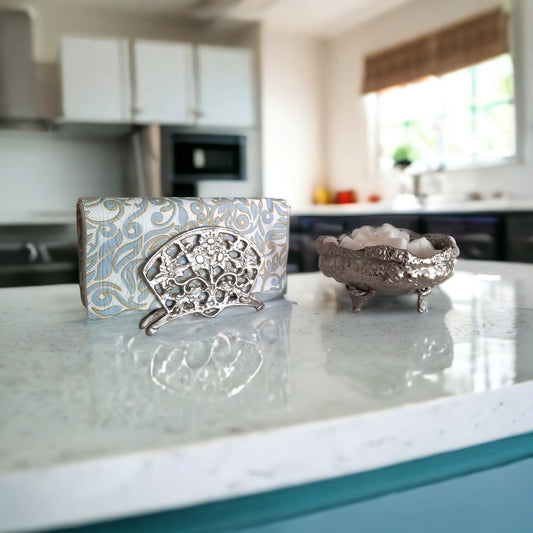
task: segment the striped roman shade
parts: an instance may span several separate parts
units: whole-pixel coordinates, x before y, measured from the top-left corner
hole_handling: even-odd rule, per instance
[[[407,83],[431,75],[439,75],[473,65],[509,51],[508,36],[508,17],[502,10],[498,9],[458,23],[396,46],[379,51],[366,56],[362,93],[368,93]]]

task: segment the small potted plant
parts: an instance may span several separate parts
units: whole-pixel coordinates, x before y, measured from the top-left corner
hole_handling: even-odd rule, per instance
[[[408,144],[403,144],[398,146],[395,150],[393,154],[394,166],[403,170],[409,166],[418,158],[418,154],[412,145]]]

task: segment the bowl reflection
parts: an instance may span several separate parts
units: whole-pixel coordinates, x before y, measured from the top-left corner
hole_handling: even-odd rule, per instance
[[[383,315],[383,305],[379,306],[379,301],[357,320],[357,332],[352,350],[347,350],[343,343],[343,337],[335,320],[322,325],[322,338],[327,344],[327,368],[329,372],[353,388],[370,397],[383,397],[402,393],[409,389],[438,387],[442,372],[453,364],[454,352],[454,341],[444,319],[451,306],[449,298],[440,290],[435,295],[435,308],[432,313],[424,315],[406,315],[399,309]],[[366,347],[364,351],[356,349],[359,344]]]

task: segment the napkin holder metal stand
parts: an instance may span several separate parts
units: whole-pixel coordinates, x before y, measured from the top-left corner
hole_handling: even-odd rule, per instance
[[[162,306],[153,310],[140,321],[139,327],[149,335],[154,335],[162,325],[188,314],[197,314],[209,318],[215,317],[224,309],[234,306],[253,306],[257,311],[263,308],[264,304],[250,294],[253,286],[262,266],[264,259],[254,244],[236,230],[218,227],[203,227],[184,232],[170,239],[148,259],[142,271],[142,275]]]

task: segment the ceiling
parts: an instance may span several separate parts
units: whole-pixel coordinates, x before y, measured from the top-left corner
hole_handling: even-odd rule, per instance
[[[233,7],[233,17],[249,20],[260,20],[273,27],[283,30],[306,33],[322,37],[331,37],[372,19],[383,13],[408,2],[410,0],[273,0],[265,3],[263,9],[253,9],[253,3],[260,3],[260,1],[246,0]]]
[[[90,8],[120,10],[139,13],[168,14],[191,17],[199,19],[234,19],[246,21],[261,21],[275,29],[309,34],[320,37],[331,37],[380,15],[412,0],[39,0],[40,4],[49,4],[75,6]]]

